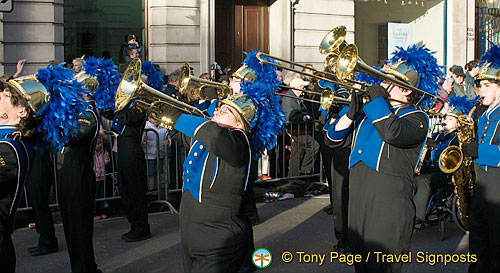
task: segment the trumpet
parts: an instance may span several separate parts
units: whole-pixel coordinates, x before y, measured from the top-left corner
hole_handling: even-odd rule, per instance
[[[161,125],[168,128],[172,128],[172,124],[168,117],[165,116],[159,105],[164,104],[171,106],[191,115],[196,115],[201,117],[205,117],[205,114],[200,110],[195,107],[183,102],[177,100],[151,87],[144,83],[141,77],[141,60],[137,58],[130,62],[125,71],[117,89],[115,100],[115,104],[116,112],[125,109],[133,99],[137,99],[134,103],[139,110],[148,112],[152,118],[159,121]]]
[[[296,90],[302,91],[307,93],[311,93],[315,94],[320,95],[320,101],[316,100],[304,98],[300,98],[293,95],[281,94],[277,94],[283,97],[286,97],[296,99],[300,99],[304,101],[320,104],[321,108],[325,110],[328,110],[334,102],[342,103],[345,104],[349,104],[350,100],[342,97],[336,96],[334,94],[330,87],[326,87],[322,92],[311,91],[280,85],[280,87]]]
[[[188,63],[185,63],[181,70],[181,74],[179,82],[179,91],[181,94],[185,94],[189,86],[193,83],[197,83],[201,86],[196,90],[196,97],[203,99],[210,99],[206,96],[204,88],[208,87],[212,87],[216,88],[217,92],[217,96],[219,99],[223,99],[231,94],[231,89],[228,85],[211,81],[205,80],[197,77],[191,76],[190,71],[190,67]]]

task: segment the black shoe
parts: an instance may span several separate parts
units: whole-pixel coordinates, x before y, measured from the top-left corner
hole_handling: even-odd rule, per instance
[[[257,218],[251,219],[251,222],[252,226],[255,226],[260,224],[261,222],[261,220],[259,216],[255,217]]]
[[[346,242],[342,239],[340,240],[338,240],[336,245],[334,245],[334,250],[339,251],[345,253],[349,253],[350,251],[349,247],[348,247]]]
[[[420,230],[424,229],[424,224],[422,220],[420,218],[416,218],[414,224],[414,230]]]
[[[332,210],[332,206],[330,205],[326,206],[324,209],[323,207],[323,211],[328,212],[330,210]]]
[[[333,215],[333,209],[330,207],[329,209],[325,211],[328,215]]]
[[[123,235],[124,238],[123,239],[127,242],[136,242],[151,238],[151,233],[149,230],[137,231],[136,229],[136,231],[128,233]]]
[[[38,256],[45,255],[58,252],[58,248],[56,247],[51,247],[53,248],[39,246],[33,249],[34,250],[29,250],[31,256]]]
[[[36,247],[32,247],[28,248],[28,252],[31,252],[37,249],[39,246],[34,246]]]

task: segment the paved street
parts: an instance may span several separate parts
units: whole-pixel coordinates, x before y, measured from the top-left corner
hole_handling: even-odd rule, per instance
[[[281,261],[281,254],[287,250],[295,254],[300,251],[307,253],[325,254],[329,255],[334,241],[332,217],[321,210],[328,204],[327,194],[314,198],[299,198],[269,203],[258,203],[259,212],[264,223],[254,227],[255,239],[255,246],[269,249],[273,256],[272,264],[267,268],[256,271],[269,273],[280,272],[354,272],[354,268],[344,264],[326,262],[322,266],[310,263],[299,263],[297,255],[292,262],[287,264]],[[179,224],[177,215],[165,213],[150,214],[151,229],[153,234],[151,239],[136,243],[124,243],[119,236],[128,230],[128,224],[125,218],[116,218],[99,221],[95,225],[94,245],[98,265],[105,272],[182,272]],[[460,232],[454,223],[447,223],[448,230],[446,240],[441,242],[437,225],[415,233],[412,240],[413,263],[403,265],[403,272],[467,272],[467,264],[432,265],[416,263],[416,252],[420,251],[432,253],[468,253],[468,237]],[[15,232],[14,243],[18,256],[17,272],[69,272],[70,268],[62,226],[58,225],[56,230],[60,248],[59,253],[38,257],[28,256],[27,248],[35,245],[38,238],[35,230],[22,229]]]

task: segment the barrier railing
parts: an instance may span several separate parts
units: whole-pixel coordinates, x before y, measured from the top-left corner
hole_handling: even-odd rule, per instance
[[[275,148],[267,152],[267,167],[262,168],[259,172],[259,178],[255,183],[274,182],[288,180],[317,178],[321,181],[323,177],[321,156],[319,152],[319,145],[315,139],[317,127],[317,122],[312,123],[299,122],[301,123],[289,123],[286,130],[278,136],[278,140]],[[147,195],[154,198],[150,203],[162,204],[167,206],[174,213],[178,213],[177,209],[173,206],[170,199],[172,194],[182,194],[182,168],[188,149],[181,144],[174,141],[166,149],[165,157],[162,164],[162,155],[160,155],[160,145],[165,145],[160,140],[158,132],[151,129],[145,129],[145,133],[148,137],[148,141],[154,141],[156,150],[156,190],[147,191]],[[116,136],[110,131],[106,131],[100,138],[103,151],[108,153],[110,160],[109,164],[105,164],[105,170],[103,192],[102,196],[96,196],[96,202],[103,202],[120,199],[117,174],[117,163]],[[59,153],[51,155],[54,177],[53,185],[49,199],[49,207],[59,207],[58,185],[60,181],[60,170],[62,166],[63,155]],[[32,209],[29,203],[26,190],[24,190],[24,197],[17,211],[28,211]],[[145,167],[149,174],[149,166]],[[146,147],[145,154],[149,153]]]

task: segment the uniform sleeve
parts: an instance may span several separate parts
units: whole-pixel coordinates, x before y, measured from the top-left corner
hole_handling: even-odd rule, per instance
[[[118,119],[123,125],[129,125],[141,123],[145,120],[146,116],[146,112],[142,112],[138,110],[133,107],[130,107],[116,112],[115,111],[115,115]]]
[[[0,192],[7,188],[9,183],[12,183],[12,181],[17,181],[18,169],[18,162],[16,154],[13,147],[6,143],[0,143]]]
[[[178,120],[174,128],[191,137],[203,143],[208,151],[213,153],[220,158],[235,167],[241,167],[247,165],[249,160],[249,146],[244,133],[238,130],[232,130],[222,127],[211,121],[198,117],[183,114]]]
[[[88,110],[88,117],[86,118],[82,116],[78,119],[78,122],[80,126],[80,130],[73,136],[70,139],[67,145],[68,146],[70,147],[76,144],[79,140],[83,138],[87,135],[93,130],[94,130],[97,125],[97,121],[95,116],[92,111]]]
[[[380,97],[366,104],[363,109],[368,119],[372,122],[382,140],[391,145],[401,148],[409,148],[419,146],[425,141],[428,128],[428,123],[426,115],[421,112],[414,112],[398,117],[390,111],[389,107],[385,100]]]
[[[114,113],[112,109],[105,109],[104,111],[100,111],[100,115],[109,120],[113,120],[114,118]]]
[[[347,107],[342,108],[338,116],[333,117],[325,124],[323,128],[326,132],[326,136],[328,140],[330,145],[328,146],[334,145],[333,147],[337,144],[343,144],[346,140],[348,135],[349,135],[353,128],[353,126],[351,126],[345,129],[337,131],[335,128],[336,124],[337,124],[341,117],[345,115],[349,109],[349,106],[345,106]]]

